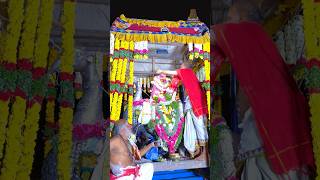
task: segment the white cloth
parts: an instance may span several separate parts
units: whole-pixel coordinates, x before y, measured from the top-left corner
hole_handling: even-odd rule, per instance
[[[140,166],[139,172],[137,176],[137,178],[134,174],[127,176],[125,176],[117,178],[117,180],[152,180],[154,171],[154,168],[152,163],[144,163],[137,166]],[[136,168],[134,167],[130,167],[126,168],[123,168],[124,171],[129,168]]]
[[[257,126],[256,128],[254,117],[250,107],[245,114],[243,122],[243,131],[241,137],[239,154],[244,154],[248,152],[256,152],[247,157],[245,161],[245,166],[241,176],[241,180],[308,180],[309,178],[307,174],[305,169],[291,171],[287,174],[282,175],[278,175],[273,172],[264,154],[260,151],[254,151],[258,149],[262,149],[262,142],[258,133]]]
[[[241,135],[240,146],[239,154],[245,153],[249,151],[253,151],[254,150],[262,147],[262,142],[258,133],[259,133],[256,127],[251,107],[246,112],[243,119],[242,124],[243,131]]]
[[[148,124],[149,123],[151,119],[155,119],[155,107],[151,105],[152,104],[148,101],[144,101],[146,102],[143,102],[143,105],[142,110],[139,116],[138,121],[140,123],[144,125]]]
[[[208,138],[208,133],[206,127],[206,117],[203,116],[197,117],[193,114],[191,103],[188,96],[187,95],[185,102],[185,113],[186,111],[185,120],[184,140],[184,145],[186,148],[190,153],[194,153],[196,149],[196,145],[198,141],[203,142],[207,142]]]
[[[305,169],[298,171],[289,171],[289,173],[284,175],[278,175],[273,172],[270,167],[268,161],[267,161],[265,156],[255,156],[257,157],[252,157],[247,159],[245,163],[245,166],[241,176],[241,180],[308,180],[310,179],[307,174]]]

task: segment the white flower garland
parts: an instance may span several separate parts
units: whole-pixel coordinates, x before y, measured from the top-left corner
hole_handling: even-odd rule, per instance
[[[285,40],[283,31],[278,31],[276,35],[275,41],[278,48],[282,57],[285,59],[286,56],[285,51]]]
[[[114,48],[115,38],[114,34],[110,33],[110,55],[113,55],[114,53]]]
[[[284,58],[287,64],[295,64],[298,59],[300,59],[303,54],[304,50],[304,39],[303,20],[303,16],[299,15],[296,15],[287,23],[283,29],[278,32],[277,33],[275,37],[275,41],[278,48],[282,57]]]

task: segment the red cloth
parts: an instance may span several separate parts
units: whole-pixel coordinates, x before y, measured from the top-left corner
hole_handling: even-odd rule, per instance
[[[192,108],[195,115],[197,117],[208,114],[208,110],[205,95],[205,93],[202,88],[199,81],[196,76],[192,69],[186,69],[188,68],[184,69],[181,69],[177,70],[178,76],[180,80],[181,80],[183,85],[186,90],[191,102]]]
[[[284,62],[271,38],[264,31],[261,25],[251,22],[244,22],[237,24],[224,24],[214,26],[217,46],[221,49],[220,56],[228,57],[231,64],[235,71],[241,87],[247,95],[254,113],[258,129],[263,142],[267,157],[274,172],[278,174],[282,174],[301,167],[304,165],[314,165],[314,161],[310,131],[308,105],[304,97],[298,88],[293,78],[290,74],[288,68]]]
[[[122,177],[124,177],[134,175],[134,177],[138,177],[140,172],[139,173],[140,169],[140,166],[135,166],[137,167],[134,167],[123,169],[124,171],[125,172],[121,175],[117,177],[118,176],[113,175],[111,171],[110,170],[109,176],[110,174],[110,180],[116,180]]]

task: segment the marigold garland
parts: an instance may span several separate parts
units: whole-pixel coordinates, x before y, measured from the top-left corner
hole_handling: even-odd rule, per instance
[[[24,147],[22,152],[24,156],[20,161],[21,167],[17,175],[17,179],[22,179],[29,176],[31,172],[33,163],[34,150],[36,143],[37,134],[38,128],[38,121],[40,118],[40,112],[43,99],[46,93],[47,85],[47,78],[45,74],[45,69],[47,65],[47,56],[49,49],[48,45],[49,39],[49,35],[51,28],[53,14],[53,10],[54,0],[42,0],[41,5],[41,15],[39,21],[39,25],[37,31],[37,39],[35,45],[35,57],[33,63],[33,80],[31,94],[29,104],[32,107],[28,107],[26,115],[25,126],[25,130],[23,133],[23,143]]]
[[[210,96],[211,94],[210,89],[210,60],[209,62],[210,58],[210,43],[205,43],[203,46],[204,56],[205,62],[204,60],[205,75],[205,79],[206,83],[208,83],[209,84],[207,88],[206,86],[207,107],[208,105],[208,116],[210,120],[210,107],[211,109],[210,105],[211,100]]]
[[[15,84],[15,80],[16,76],[13,68],[8,69],[5,65],[7,62],[9,66],[15,66],[17,53],[17,47],[20,36],[21,29],[21,25],[23,20],[24,6],[24,0],[10,0],[8,3],[8,14],[9,22],[5,33],[1,35],[5,38],[1,38],[1,46],[3,54],[0,55],[0,72],[3,71],[0,75],[0,84],[5,87],[0,87],[0,99],[1,111],[4,112],[0,114],[0,160],[3,156],[3,149],[5,141],[6,131],[7,133],[6,126],[8,121],[9,113],[9,105],[10,93],[14,92],[15,87],[10,87],[10,84]],[[2,179],[2,175],[1,174],[0,179]]]
[[[123,89],[122,89],[120,93],[121,93],[117,103],[117,109],[118,107],[117,111],[116,120],[119,120],[120,118],[122,104],[124,93],[125,93]],[[129,61],[125,58],[123,62],[122,71],[121,71],[122,73],[120,83],[122,86],[123,88],[124,86],[124,85],[126,77],[127,61]]]
[[[134,73],[134,60],[131,58],[133,58],[132,56],[128,58],[130,58],[129,67],[129,73],[128,90],[128,96],[129,94],[128,101],[128,123],[131,124],[133,123],[133,91]],[[134,42],[131,41],[130,43],[129,50],[132,52],[134,48]]]
[[[180,43],[184,44],[193,43],[202,44],[210,41],[210,37],[209,34],[206,34],[202,36],[187,36],[171,34],[130,34],[119,32],[112,32],[116,38],[122,41],[133,41],[137,42],[138,41],[147,41],[151,43],[169,43],[167,42],[176,43]]]
[[[318,53],[317,50],[317,31],[316,21],[315,4],[311,1],[313,0],[302,0],[303,7],[304,11],[304,27],[305,37],[306,55],[309,59],[316,58]]]
[[[13,115],[10,116],[9,121],[9,128],[7,132],[7,138],[6,153],[4,157],[2,170],[1,174],[0,179],[15,179],[17,171],[20,167],[18,163],[19,159],[21,155],[21,147],[20,140],[22,137],[21,133],[22,132],[17,129],[21,129],[21,125],[25,117],[25,113],[21,113],[21,109],[25,109],[25,99],[18,96],[17,96],[15,101],[15,105],[12,108],[12,112],[15,116],[15,121],[12,116]]]
[[[320,61],[320,44],[319,46],[320,39],[320,33],[318,28],[320,27],[320,3],[317,3],[312,0],[302,0],[304,16],[304,26],[305,36],[306,52],[306,56],[309,61],[315,61],[313,60]],[[313,142],[313,149],[317,171],[318,176],[315,179],[320,180],[320,146],[319,141],[320,143],[320,115],[319,111],[320,105],[320,93],[311,93],[310,96],[309,103],[311,115],[311,122]],[[314,80],[313,73],[309,73],[308,79]],[[311,68],[311,70],[315,70],[315,68]],[[314,84],[309,84],[312,85]]]
[[[23,157],[20,158],[20,160],[19,164],[21,165],[19,170],[17,174],[17,178],[15,179],[23,179],[30,176],[32,168],[33,162],[33,158],[35,150],[34,149],[36,145],[37,132],[39,127],[38,126],[39,115],[41,108],[41,104],[37,103],[32,106],[32,108],[27,111],[25,122],[25,130],[22,137],[23,148],[22,151]]]
[[[58,163],[57,167],[58,175],[59,179],[63,180],[67,180],[71,179],[72,169],[72,161],[71,157],[73,140],[72,142],[72,136],[73,106],[74,96],[72,79],[74,54],[74,34],[75,28],[74,24],[75,18],[75,2],[69,0],[65,0],[64,2],[62,19],[61,19],[63,26],[64,30],[62,36],[62,46],[63,52],[61,56],[61,71],[60,75],[61,81],[61,86],[62,92],[60,98],[60,103],[59,126],[59,142],[57,159]]]
[[[17,173],[21,167],[18,162],[21,157],[26,158],[22,154],[22,128],[24,123],[26,106],[26,100],[30,95],[32,79],[31,69],[32,67],[31,61],[33,56],[34,49],[34,45],[35,33],[37,25],[39,4],[39,0],[34,1],[32,0],[28,0],[27,2],[24,20],[23,25],[23,30],[21,35],[21,39],[19,49],[19,59],[17,62],[17,71],[16,69],[17,77],[16,82],[15,100],[12,105],[13,110],[11,114],[11,118],[9,122],[7,137],[6,153],[4,157],[4,166],[2,170],[1,179],[13,179],[18,178]]]
[[[115,84],[117,69],[119,60],[117,58],[113,60],[112,65],[111,73],[110,78],[110,84],[111,86]],[[113,97],[114,91],[113,93],[111,89],[110,94],[110,105],[112,105],[113,101]],[[112,106],[110,106],[110,113],[112,109]]]
[[[0,115],[1,113],[0,120],[0,158],[4,157],[3,156],[3,146],[5,141],[7,120],[9,115],[9,110],[8,101],[4,101],[0,100]]]
[[[320,162],[320,158],[319,154],[315,154],[320,151],[320,140],[319,142],[320,136],[320,116],[319,112],[320,106],[320,94],[318,93],[316,94],[311,94],[310,97],[309,103],[310,107],[310,111],[312,115],[311,121],[312,125],[313,146],[314,150],[315,160],[317,167],[317,173],[318,175],[316,179],[320,179],[319,174],[320,174],[320,170],[319,166]]]
[[[59,179],[67,180],[71,179],[71,164],[72,140],[72,123],[67,122],[73,119],[73,110],[74,109],[70,108],[61,107],[60,112],[60,117],[59,121],[62,123],[59,123],[59,138],[58,153],[57,158],[58,156],[58,163],[57,167]]]
[[[119,51],[114,51],[114,56],[117,57],[119,56],[119,60],[117,70],[116,80],[114,84],[111,85],[111,92],[114,92],[112,103],[111,120],[119,120],[120,118],[124,90],[125,84],[125,79],[127,63],[128,59],[127,60],[128,55],[127,51],[129,48],[129,42],[125,41],[119,41],[120,42],[120,46]],[[118,49],[118,41],[116,40],[115,47],[116,50]]]
[[[111,120],[116,120],[116,117],[118,109],[118,103],[119,93],[120,92],[116,91],[114,92],[113,93],[112,107],[111,116]],[[120,82],[121,77],[122,73],[121,75],[123,60],[124,59],[120,59],[118,60],[117,73],[116,78],[116,82]]]
[[[47,125],[54,124],[55,120],[55,109],[56,89],[56,75],[54,74],[49,74],[47,90],[47,96],[46,113],[46,119],[45,117],[46,123],[46,127],[44,128],[51,128]],[[48,67],[51,67],[53,63],[54,63],[58,56],[57,50],[51,47],[48,60]],[[50,138],[47,134],[46,137],[44,151],[44,157],[47,157],[47,155],[51,149],[52,147],[50,140],[51,136]],[[50,0],[52,1],[54,0]]]
[[[3,60],[4,60],[10,63],[16,63],[17,49],[18,43],[19,41],[22,24],[24,13],[24,0],[11,0],[9,1],[8,2],[8,12],[9,24],[7,25],[7,29],[5,34],[3,35],[5,36],[4,43],[3,51],[4,53],[2,56]]]
[[[118,66],[120,62],[119,59],[120,41],[117,39],[116,38],[114,45],[114,49],[115,53],[114,55],[110,57],[110,63],[112,63],[110,79],[110,108],[111,116],[110,115],[111,120],[113,120],[114,112],[114,108],[116,107],[114,104],[116,100],[117,102],[117,96],[115,92],[114,91],[113,87],[115,86],[119,71]]]
[[[199,44],[203,44],[207,42],[210,42],[210,37],[209,33],[205,33],[204,35],[200,36],[196,36],[184,35],[171,33],[161,34],[139,33],[134,33],[130,34],[126,32],[112,32],[112,33],[115,37],[116,38],[122,41],[132,41],[136,42],[143,41],[147,41],[151,43],[160,43],[175,42],[185,44],[192,43]],[[132,24],[143,25],[151,27],[161,27],[159,28],[168,27],[174,27],[179,28],[180,26],[185,27],[189,27],[191,24],[187,22],[183,21],[177,21],[179,22],[171,21],[159,21],[149,20],[135,19],[127,18],[123,15],[121,15],[120,18],[116,19],[115,25],[117,26],[117,21],[121,21],[122,22],[121,26],[119,23],[120,28],[123,24],[127,23]],[[199,22],[198,26],[203,26],[204,24]]]

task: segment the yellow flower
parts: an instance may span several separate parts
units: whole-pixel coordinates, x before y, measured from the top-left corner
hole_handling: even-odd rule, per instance
[[[0,62],[5,62],[16,63],[17,52],[17,48],[20,36],[21,29],[21,25],[23,20],[24,8],[24,0],[11,0],[9,1],[8,2],[8,17],[10,21],[9,22],[7,26],[6,32],[2,33],[1,34],[1,45]],[[9,110],[9,104],[10,100],[4,101],[0,100],[1,113],[0,114],[0,159],[3,158],[3,146],[5,142],[6,135],[7,129],[6,131],[6,126],[8,122]],[[3,167],[7,166],[3,163]]]
[[[24,8],[24,0],[10,0],[8,4],[8,13],[9,23],[7,26],[7,30],[5,34],[4,33],[5,38],[4,41],[3,50],[4,54],[0,56],[2,56],[2,59],[11,63],[16,63],[17,51],[18,44],[20,36],[21,29],[22,27],[21,25],[23,20]]]
[[[320,166],[319,168],[320,162],[320,120],[319,122],[320,116],[319,110],[320,106],[320,94],[318,93],[316,94],[314,94],[310,95],[310,99],[309,103],[310,107],[310,111],[312,115],[311,118],[312,131],[313,141],[313,145],[315,160],[315,162],[317,166],[317,174],[320,174]],[[318,175],[317,179],[319,179],[320,178]]]
[[[9,115],[9,100],[5,101],[0,100],[0,132],[0,160],[3,156],[3,149],[5,141],[7,129],[6,129],[8,117]]]
[[[72,167],[71,152],[72,154],[72,131],[73,111],[73,107],[61,107],[59,116],[59,142],[57,159],[58,165],[57,163],[58,178],[62,180],[67,180],[71,179]],[[75,28],[74,24],[75,20],[75,2],[69,1],[64,1],[62,20],[64,30],[62,36],[62,49],[64,50],[61,57],[61,72],[73,74],[74,47],[74,34]]]
[[[39,19],[39,23],[37,31],[37,35],[36,44],[34,55],[34,61],[33,66],[36,67],[46,67],[47,65],[47,61],[46,61],[48,54],[49,50],[48,43],[49,42],[53,16],[54,0],[41,0],[41,15]],[[53,48],[51,53],[50,51],[51,58],[48,60],[53,62],[49,62],[50,67],[51,65],[56,59],[58,55],[58,52],[54,49]]]
[[[23,155],[20,160],[19,165],[20,163],[20,168],[18,172],[16,180],[17,179],[24,179],[25,177],[29,177],[31,173],[33,162],[34,153],[34,149],[36,145],[37,132],[39,127],[38,126],[38,120],[40,119],[40,115],[39,115],[41,108],[41,104],[37,103],[35,103],[27,112],[27,116],[25,122],[25,130],[24,130],[22,139],[23,145],[22,151]]]
[[[33,36],[30,29],[29,34],[30,38],[25,38],[26,41],[32,41],[32,43],[28,42],[23,43],[22,49],[25,49],[21,53],[22,57],[28,58],[33,56],[33,48],[27,48],[23,46],[32,46],[35,41],[35,52],[36,56],[33,62],[34,67],[46,68],[47,64],[47,58],[49,49],[48,45],[49,39],[49,33],[51,29],[52,16],[54,1],[52,0],[42,0],[41,7],[41,14],[39,22],[37,37],[36,41],[31,39],[35,37],[36,24],[25,20],[25,23],[29,23],[29,25],[33,25],[35,29],[30,28],[33,32]],[[23,133],[23,152],[22,150],[23,156],[20,160],[20,168],[17,175],[17,179],[22,179],[29,176],[31,172],[33,163],[34,150],[36,143],[35,141],[37,136],[38,126],[38,121],[40,117],[41,104],[36,103],[30,108],[32,109],[27,109],[25,124],[25,130]],[[30,6],[33,6],[29,10],[34,17],[33,18],[37,19],[38,13],[39,0],[31,1]],[[50,61],[54,61],[57,57],[56,51],[52,50],[50,53]],[[48,121],[54,121],[53,118]],[[54,107],[50,110],[53,111]]]
[[[320,34],[319,30],[320,26],[320,7],[319,3],[315,3],[311,0],[302,0],[303,7],[304,21],[304,31],[305,35],[306,53],[307,59],[317,58],[318,60],[320,57],[320,47],[319,43],[320,39]],[[320,123],[319,118],[320,120],[320,113],[317,111],[320,107],[320,93],[312,94],[311,93],[309,101],[311,116],[311,122],[313,141],[313,148],[317,170],[318,178],[316,179],[320,179],[320,143],[319,145],[320,139]]]
[[[29,161],[28,157],[22,156],[22,152],[23,146],[21,146],[23,142],[23,136],[21,136],[22,132],[22,128],[24,124],[25,114],[23,113],[26,109],[26,99],[16,96],[16,100],[17,101],[13,102],[12,108],[13,110],[11,116],[12,118],[9,123],[7,141],[6,153],[4,157],[4,165],[2,170],[1,179],[12,179],[19,178],[16,173],[20,170],[25,167],[24,165],[19,163],[20,158]],[[33,55],[34,49],[34,45],[35,33],[37,25],[39,4],[39,0],[27,0],[26,6],[26,10],[23,25],[23,30],[21,36],[21,40],[19,46],[19,59],[26,59],[31,63]],[[30,77],[24,77],[26,78],[32,78]],[[31,82],[31,79],[27,80]],[[14,135],[18,135],[15,138]],[[26,83],[32,83],[28,82]]]
[[[131,124],[132,124],[133,116],[133,96],[131,95],[129,95],[128,104],[128,123]]]
[[[12,107],[12,113],[9,119],[7,134],[6,154],[5,154],[1,171],[0,179],[14,179],[16,178],[16,174],[20,166],[19,165],[19,159],[21,156],[21,152],[22,150],[21,145],[22,135],[21,130],[23,122],[25,118],[25,113],[21,113],[21,110],[25,110],[26,108],[26,100],[18,96],[17,96],[15,100],[15,102]]]

